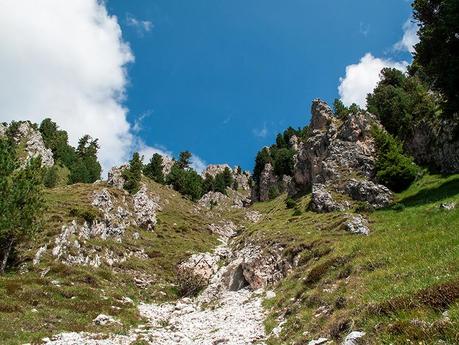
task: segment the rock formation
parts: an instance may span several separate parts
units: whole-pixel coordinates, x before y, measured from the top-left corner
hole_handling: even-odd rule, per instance
[[[364,201],[376,208],[388,206],[392,199],[392,194],[386,187],[372,181],[375,175],[375,145],[371,132],[373,126],[381,126],[372,114],[363,111],[351,114],[343,121],[335,117],[330,107],[323,101],[317,99],[313,101],[311,112],[312,116],[307,140],[302,141],[294,135],[291,139],[292,147],[295,151],[293,175],[291,179],[285,176],[281,180],[274,174],[273,167],[268,163],[261,174],[257,199],[263,201],[269,199],[272,191],[287,192],[292,195],[298,192],[312,190],[312,196],[311,209],[320,212],[341,211],[352,207],[352,201]],[[334,199],[335,195],[341,195],[340,202]],[[341,200],[349,198],[349,202]]]
[[[41,133],[36,129],[32,125],[29,121],[24,121],[19,123],[19,125],[13,134],[13,140],[17,145],[22,144],[24,147],[26,155],[25,157],[20,157],[24,165],[32,158],[38,157],[40,156],[42,160],[42,166],[49,167],[53,166],[54,162],[53,155],[51,150],[46,148]],[[1,123],[0,128],[0,137],[5,136],[8,128],[9,127]]]

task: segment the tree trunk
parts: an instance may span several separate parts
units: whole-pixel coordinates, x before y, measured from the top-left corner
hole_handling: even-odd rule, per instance
[[[5,247],[2,261],[0,265],[0,275],[4,273],[6,267],[7,261],[11,251],[13,244],[13,239],[8,239]]]

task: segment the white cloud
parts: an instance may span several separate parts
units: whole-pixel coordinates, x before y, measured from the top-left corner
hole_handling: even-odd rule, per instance
[[[201,158],[198,156],[193,154],[191,158],[191,165],[190,165],[194,170],[200,174],[204,171],[208,164]]]
[[[418,29],[418,24],[410,18],[404,23],[403,28],[404,33],[402,39],[394,45],[394,49],[398,51],[407,51],[414,54],[414,46],[419,42]]]
[[[156,153],[160,154],[164,156],[168,156],[169,158],[173,158],[173,153],[165,148],[165,147],[159,145],[155,146],[150,146],[145,144],[141,139],[137,139],[136,142],[135,150],[139,152],[140,156],[144,156],[144,163],[147,163],[155,153]]]
[[[138,34],[142,37],[144,33],[149,32],[152,30],[154,26],[152,22],[147,20],[143,21],[136,18],[130,14],[127,14],[126,19],[126,24],[136,29]]]
[[[265,138],[268,134],[268,130],[266,124],[267,123],[264,123],[262,128],[254,128],[252,131],[253,135],[260,138]]]
[[[125,65],[135,60],[127,43],[123,41],[121,30],[116,17],[108,15],[104,2],[96,0],[42,0],[38,1],[24,0],[1,0],[0,5],[0,121],[29,119],[37,123],[46,117],[50,117],[69,132],[70,142],[75,145],[78,138],[87,133],[98,138],[101,146],[100,159],[105,170],[110,167],[125,160],[130,152],[133,140],[129,124],[126,118],[127,109],[122,105],[127,81]]]
[[[340,84],[338,88],[339,94],[344,104],[348,106],[355,103],[362,107],[366,107],[366,96],[373,91],[380,79],[380,72],[384,67],[396,68],[400,70],[405,71],[408,65],[406,61],[398,62],[374,57],[371,53],[366,53],[357,64],[350,65],[346,67],[346,74],[344,78],[340,78]]]

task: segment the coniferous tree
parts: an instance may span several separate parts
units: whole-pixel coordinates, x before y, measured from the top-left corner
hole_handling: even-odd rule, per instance
[[[70,168],[70,183],[76,183],[80,182],[85,183],[92,183],[100,179],[101,170],[101,166],[97,159],[97,154],[99,147],[98,143],[98,139],[93,139],[88,135],[84,135],[79,141],[78,146],[76,152],[76,158],[71,167]]]
[[[213,176],[207,173],[203,182],[203,190],[205,193],[216,190],[215,189],[215,180]]]
[[[163,184],[164,183],[163,164],[163,158],[160,154],[156,153],[154,153],[148,164],[146,164],[143,171],[145,175],[146,176],[150,178],[156,182]]]
[[[192,156],[192,154],[188,151],[184,151],[180,153],[179,159],[177,163],[180,169],[185,169],[189,168],[190,164],[190,160]]]
[[[227,167],[226,166],[222,174],[225,182],[225,186],[228,187],[232,187],[234,179],[231,170]]]
[[[140,183],[142,175],[143,165],[142,161],[143,157],[141,158],[138,152],[135,152],[132,158],[129,163],[129,167],[124,170],[122,174],[125,181],[123,188],[129,192],[130,194],[134,194],[138,192],[140,188]]]
[[[31,237],[38,231],[45,204],[41,190],[42,186],[42,177],[41,158],[34,158],[29,161],[24,168],[19,169],[19,165],[15,150],[8,140],[0,140],[0,247],[1,253],[0,274],[4,273],[10,254],[16,244],[23,240]]]
[[[227,186],[226,185],[225,178],[223,174],[217,174],[215,177],[214,188],[216,192],[219,192],[226,195],[227,194],[226,189]]]

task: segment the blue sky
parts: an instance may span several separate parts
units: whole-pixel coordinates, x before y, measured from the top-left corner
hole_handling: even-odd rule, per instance
[[[128,41],[135,56],[135,62],[129,66],[129,81],[126,104],[129,109],[129,120],[134,123],[142,115],[140,135],[148,145],[164,147],[175,154],[183,150],[190,150],[209,163],[229,162],[251,170],[255,153],[263,146],[272,143],[276,134],[289,126],[303,126],[308,123],[311,99],[322,98],[330,102],[338,96],[339,78],[344,76],[346,66],[357,62],[365,53],[370,52],[377,56],[394,55],[390,48],[403,36],[402,27],[411,14],[410,2],[399,0],[291,0],[287,1],[259,0],[250,1],[244,0],[156,0],[141,1],[109,0],[107,4],[109,12],[118,16],[124,38]],[[145,30],[131,23],[132,19],[151,22],[150,30]]]
[[[392,66],[404,70],[411,57],[409,51],[417,39],[416,28],[406,22],[411,16],[410,1],[400,0],[86,0],[43,0],[39,2],[16,0],[0,4],[0,46],[4,48],[0,58],[0,121],[27,120],[39,122],[48,115],[68,132],[72,145],[86,133],[98,138],[101,145],[99,157],[105,170],[126,161],[135,149],[150,153],[159,150],[175,155],[187,149],[207,163],[227,163],[251,170],[256,152],[262,147],[272,143],[276,134],[289,126],[302,127],[308,124],[311,100],[320,97],[330,102],[339,96],[347,103],[365,104],[365,96],[377,83],[379,71],[383,66]]]

